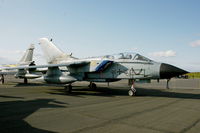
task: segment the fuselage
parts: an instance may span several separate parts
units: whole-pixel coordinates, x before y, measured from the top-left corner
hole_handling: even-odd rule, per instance
[[[170,76],[175,76],[179,74],[181,74],[185,72],[184,70],[180,69],[173,66],[170,68],[171,72],[167,71],[165,74],[165,69],[170,67],[171,65],[156,62],[138,54],[132,53],[121,53],[119,54],[102,56],[98,57],[94,57],[82,59],[66,60],[64,60],[58,63],[64,63],[75,62],[86,61],[90,62],[90,63],[80,66],[70,66],[66,67],[68,71],[69,72],[63,72],[58,68],[49,69],[47,73],[47,74],[40,78],[41,79],[49,83],[71,83],[77,81],[82,81],[103,82],[112,82],[117,81],[123,79],[138,79],[143,80],[171,78]],[[173,74],[172,75],[168,74],[166,78],[166,73],[170,73],[173,72]],[[177,69],[180,70],[178,73]],[[166,68],[163,68],[163,66],[166,67]]]

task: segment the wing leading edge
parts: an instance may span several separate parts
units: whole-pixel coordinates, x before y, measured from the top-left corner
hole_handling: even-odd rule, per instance
[[[49,68],[58,67],[67,66],[65,67],[74,66],[80,66],[85,65],[91,63],[88,61],[75,61],[71,62],[58,64],[54,64],[42,65],[28,66],[23,66],[11,67],[13,68],[9,67],[2,67],[2,70],[8,70],[23,69],[30,69],[45,68]]]

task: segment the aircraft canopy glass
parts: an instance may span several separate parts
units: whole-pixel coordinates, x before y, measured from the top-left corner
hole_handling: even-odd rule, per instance
[[[131,60],[129,59],[134,60],[143,61],[150,62],[151,60],[139,54],[133,53],[118,53],[120,54],[107,55],[102,58],[116,59],[128,59]]]

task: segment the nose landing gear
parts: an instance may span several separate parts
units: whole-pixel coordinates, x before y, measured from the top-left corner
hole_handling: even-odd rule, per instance
[[[136,90],[134,86],[134,80],[132,80],[132,85],[130,90],[128,91],[128,95],[131,96],[135,96],[136,94]]]

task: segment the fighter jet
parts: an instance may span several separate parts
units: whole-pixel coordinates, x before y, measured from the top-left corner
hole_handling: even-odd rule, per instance
[[[0,69],[0,74],[2,78],[3,82],[4,80],[4,75],[15,75],[15,78],[20,78],[24,79],[24,83],[27,83],[28,81],[27,79],[39,78],[40,76],[41,75],[34,74],[31,69],[29,70],[20,69],[16,70],[17,69],[10,70]],[[14,68],[20,66],[30,66],[35,65],[33,60],[34,44],[31,44],[22,57],[19,62],[19,63],[16,64],[2,65],[2,67]]]
[[[90,82],[89,87],[92,88],[97,88],[95,82],[113,82],[118,81],[122,79],[127,79],[133,82],[136,80],[140,82],[149,82],[153,79],[159,80],[160,79],[168,79],[168,81],[173,77],[187,73],[189,73],[186,71],[171,65],[154,61],[143,56],[137,53],[122,53],[110,55],[80,59],[74,57],[70,54],[65,54],[60,50],[50,41],[46,38],[40,38],[39,43],[43,49],[44,53],[48,60],[49,64],[45,65],[27,66],[23,66],[15,67],[15,69],[22,69],[48,68],[47,73],[41,77],[36,79],[42,81],[49,83],[60,84],[65,84],[65,89],[69,94],[72,90],[72,83],[79,81],[86,81]],[[131,96],[136,95],[136,90],[133,85],[127,93]],[[64,67],[67,68],[68,72],[62,72],[60,67]]]

